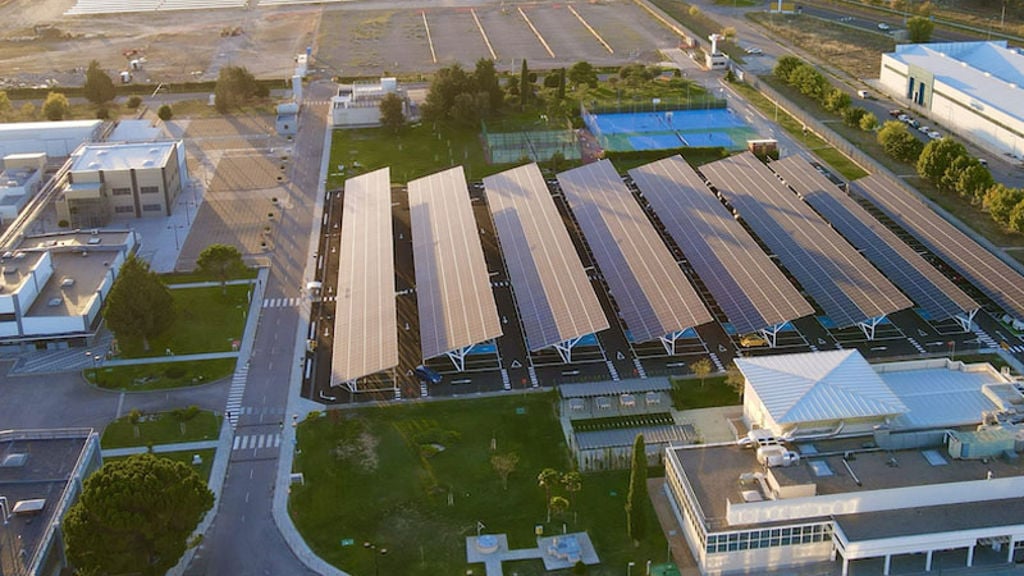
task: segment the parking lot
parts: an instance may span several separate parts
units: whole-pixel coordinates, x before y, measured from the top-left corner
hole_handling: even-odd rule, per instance
[[[582,382],[688,374],[693,363],[706,357],[717,371],[726,368],[734,357],[856,348],[869,359],[917,358],[924,354],[961,356],[1004,345],[1015,351],[1024,351],[1024,345],[983,310],[976,318],[977,332],[964,333],[955,321],[932,322],[920,311],[906,310],[893,314],[877,327],[872,340],[858,327],[836,328],[821,312],[793,321],[778,334],[774,349],[758,338],[736,333],[671,239],[664,237],[683,269],[717,320],[690,330],[676,343],[676,355],[668,356],[661,342],[631,342],[614,309],[613,304],[556,184],[548,185],[611,326],[606,330],[582,340],[572,351],[572,363],[565,363],[552,348],[527,353],[514,297],[480,183],[473,183],[469,191],[504,335],[475,347],[466,360],[466,371],[459,372],[446,356],[426,360],[425,365],[443,376],[441,384],[422,384],[413,371],[421,362],[417,308],[407,194],[403,188],[393,188],[393,208],[399,353],[400,365],[392,372],[375,375],[359,382],[360,393],[330,387],[331,336],[334,314],[333,294],[337,271],[337,247],[340,237],[343,191],[329,192],[321,241],[323,301],[314,305],[311,337],[318,341],[304,393],[320,401],[345,402],[391,399],[397,386],[399,398],[461,394]],[[968,285],[969,292],[983,303],[985,298]]]

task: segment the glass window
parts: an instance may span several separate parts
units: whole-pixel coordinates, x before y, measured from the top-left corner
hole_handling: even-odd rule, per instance
[[[131,189],[126,187],[116,187],[112,189],[112,195],[117,196],[131,195]]]
[[[154,194],[159,192],[159,187],[155,186],[142,186],[139,191],[143,194]]]
[[[143,206],[143,211],[158,211],[162,210],[162,206],[159,204],[146,204],[144,205]]]
[[[125,206],[115,206],[115,213],[134,213],[134,207],[130,205]]]

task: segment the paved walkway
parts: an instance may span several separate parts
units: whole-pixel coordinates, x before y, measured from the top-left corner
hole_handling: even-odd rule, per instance
[[[177,355],[115,360],[104,361],[101,366],[105,367],[137,365],[172,362],[190,362],[204,360],[231,358],[237,358],[241,354],[238,352],[217,352],[213,353],[206,353],[186,355]]]
[[[186,289],[193,288],[216,287],[221,286],[221,283],[217,281],[207,281],[203,282],[198,282],[175,284],[169,284],[166,286],[170,289]],[[256,283],[256,278],[250,279],[232,280],[226,282],[226,285],[237,285],[252,284]]]
[[[155,445],[151,448],[154,453],[162,453],[212,449],[219,448],[220,440],[202,441]],[[136,446],[131,447],[101,450],[104,458],[125,456],[144,453],[150,450],[147,446]]]

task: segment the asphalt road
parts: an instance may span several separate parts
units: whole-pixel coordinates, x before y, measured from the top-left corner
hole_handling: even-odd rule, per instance
[[[186,574],[193,575],[248,574],[281,575],[312,574],[296,558],[283,540],[270,514],[279,456],[278,444],[271,440],[264,443],[263,438],[274,439],[291,420],[284,412],[292,369],[302,369],[294,363],[294,336],[302,319],[298,307],[263,308],[250,363],[242,410],[236,430],[236,437],[261,438],[243,449],[240,443],[232,452],[216,518]],[[314,106],[303,106],[299,132],[294,141],[294,151],[282,202],[287,207],[282,213],[278,237],[283,239],[269,255],[271,265],[266,298],[300,296],[303,287],[302,277],[308,256],[307,246],[319,176],[327,106],[319,104]],[[306,89],[307,100],[326,100],[333,94],[332,86],[325,84],[313,84]]]

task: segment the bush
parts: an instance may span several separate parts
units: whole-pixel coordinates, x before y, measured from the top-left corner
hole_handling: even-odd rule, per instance
[[[128,98],[126,105],[129,109],[137,109],[141,105],[142,101],[141,97],[137,95],[133,95]]]
[[[173,117],[173,113],[172,109],[170,105],[164,104],[158,110],[157,114],[159,118],[163,121],[169,121]]]
[[[105,120],[110,119],[110,111],[106,108],[98,108],[95,114],[96,119]]]

